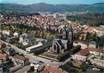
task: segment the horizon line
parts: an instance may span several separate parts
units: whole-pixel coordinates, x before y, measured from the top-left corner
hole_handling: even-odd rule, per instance
[[[24,4],[22,3],[6,3],[0,2],[0,4],[13,4],[22,5],[26,5],[39,4],[45,4],[58,5],[88,5],[97,4],[101,3],[99,4],[103,4],[104,2],[97,2],[89,4],[90,3],[68,3],[70,4],[64,3],[59,3],[61,4],[58,3],[56,4],[43,2],[35,3]]]

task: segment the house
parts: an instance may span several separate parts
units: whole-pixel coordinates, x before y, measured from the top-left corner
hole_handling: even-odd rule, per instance
[[[84,49],[89,47],[90,48],[96,48],[96,42],[95,41],[85,42],[81,41],[83,42],[75,41],[73,44],[74,46],[81,45],[81,48]]]
[[[6,62],[7,56],[7,54],[0,52],[0,64],[2,64],[5,60]]]
[[[74,41],[73,46],[81,45],[81,48],[84,49],[88,47],[87,44],[86,44],[82,42],[75,42]]]
[[[89,70],[88,70],[85,72],[83,73],[103,73],[103,72],[96,70],[91,70],[93,69]]]
[[[29,65],[32,67],[34,67],[34,70],[36,73],[42,71],[43,70],[45,66],[44,63],[40,62],[34,62]]]
[[[92,64],[97,66],[100,67],[104,68],[104,50],[103,49],[99,50],[101,49],[91,49],[89,50],[91,55],[89,56],[87,60],[89,60],[91,63]]]
[[[94,56],[99,55],[103,55],[104,50],[102,50],[94,48],[84,48],[86,49],[82,49],[78,52],[76,54],[72,55],[72,59],[76,60],[85,61],[86,60],[88,55],[91,54],[96,55]]]
[[[86,49],[83,49],[76,53],[77,54],[72,55],[72,59],[80,61],[86,61],[87,57],[88,54],[89,56],[89,51],[86,47]]]
[[[5,48],[4,50],[8,55],[12,56],[16,54],[16,51],[12,48]]]
[[[95,41],[91,41],[91,43],[90,41],[88,47],[92,48],[96,48],[96,42]]]
[[[104,27],[99,26],[101,27],[96,27],[94,30],[99,37],[104,35]]]
[[[66,72],[54,67],[48,66],[46,66],[42,72],[39,73],[66,73]]]
[[[27,65],[28,63],[29,65],[29,59],[24,56],[20,55],[17,55],[13,56],[13,57],[17,63],[22,65],[23,66]]]
[[[7,45],[1,42],[0,43],[0,49],[7,47],[5,46]]]
[[[19,37],[19,36],[18,32],[14,32],[13,35],[15,37]]]
[[[47,40],[42,38],[36,38],[36,42],[42,42],[47,43]]]
[[[3,30],[2,33],[4,35],[10,36],[10,31],[6,30]]]
[[[101,67],[103,67],[104,69],[104,60],[103,59],[99,59],[95,58],[94,59],[90,59],[90,62],[95,65]]]
[[[83,29],[84,34],[85,33],[90,32],[88,33],[93,33],[94,32],[94,28],[90,26],[86,25],[83,25],[82,27]]]
[[[98,49],[94,48],[89,48],[89,52],[90,54],[99,55],[99,54],[102,55],[103,53],[102,54],[103,50]]]
[[[28,39],[28,35],[25,33],[21,35],[20,35],[19,39],[19,43],[21,43],[25,46],[29,44],[30,43],[30,39]]]

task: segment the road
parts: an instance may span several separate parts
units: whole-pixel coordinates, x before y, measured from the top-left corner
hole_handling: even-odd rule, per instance
[[[29,71],[30,67],[30,65],[26,66],[22,68],[15,72],[16,73],[24,73],[28,71]]]
[[[37,61],[41,61],[45,63],[47,66],[47,64],[51,66],[60,67],[58,66],[63,65],[69,61],[70,61],[70,59],[69,57],[66,61],[62,62],[59,62],[53,61],[40,57],[36,56],[31,53],[28,53],[28,52],[21,49],[11,44],[4,41],[0,40],[0,42],[6,43],[5,44],[10,46],[16,51],[23,54],[29,58],[30,62]]]

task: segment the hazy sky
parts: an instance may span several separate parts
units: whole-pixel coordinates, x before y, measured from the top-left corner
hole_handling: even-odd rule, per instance
[[[0,0],[0,3],[11,3],[24,4],[29,4],[38,3],[42,2],[52,4],[90,4],[97,3],[101,2],[99,3],[103,2],[104,4],[104,0]]]

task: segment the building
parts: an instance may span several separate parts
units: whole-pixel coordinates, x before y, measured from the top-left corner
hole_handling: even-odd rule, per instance
[[[60,26],[58,30],[58,34],[59,33],[56,37],[57,38],[53,40],[53,43],[51,48],[50,46],[50,51],[56,53],[64,53],[64,51],[65,51],[72,48],[73,44],[73,33],[72,28],[67,26],[67,25],[63,26]]]
[[[15,37],[19,37],[19,33],[18,32],[14,32],[13,35]]]
[[[26,51],[31,52],[32,49],[35,49],[44,45],[43,44],[42,42],[37,42],[39,43],[35,45],[30,47],[26,48]]]
[[[67,73],[64,71],[60,70],[57,68],[49,66],[48,66],[46,67],[45,68],[42,72],[39,73]]]
[[[74,46],[80,45],[82,49],[84,49],[88,47],[88,45],[82,42],[74,42],[73,45]]]
[[[29,59],[24,56],[20,55],[17,55],[13,56],[13,57],[16,63],[17,62],[18,64],[22,64],[20,65],[24,66],[28,64],[29,64]]]
[[[2,33],[4,35],[10,36],[10,31],[6,30],[3,30]]]
[[[90,62],[95,65],[101,67],[103,67],[104,69],[104,60],[103,59],[99,59],[95,58],[94,59],[90,59]]]
[[[104,27],[102,26],[98,27],[97,26],[94,30],[99,37],[104,35]]]
[[[77,53],[73,55],[72,54],[72,59],[80,61],[86,61],[87,57],[88,53],[89,55],[89,50],[87,49],[83,49],[81,50]]]
[[[39,61],[40,62],[34,62],[29,65],[34,68],[34,72],[36,73],[41,72],[44,68],[45,67],[44,63]]]
[[[64,53],[65,50],[67,50],[67,45],[68,41],[66,40],[55,39],[54,41],[53,39],[53,43],[51,48],[49,49],[55,53]]]
[[[102,53],[99,49],[93,48],[87,48],[80,50],[80,51],[73,55],[72,54],[72,59],[82,61],[86,61],[89,54],[97,55],[101,54],[99,55],[102,55]]]
[[[29,37],[28,39],[28,34],[24,33],[21,35],[20,35],[19,39],[19,43],[23,43],[21,44],[25,46],[30,44],[31,43]]]
[[[16,51],[12,48],[5,48],[4,50],[6,53],[7,54],[10,56],[14,56],[16,53]]]
[[[7,47],[5,46],[7,45],[1,42],[0,43],[0,49]]]
[[[6,62],[7,56],[7,54],[3,53],[0,52],[0,64],[2,64],[5,60]]]
[[[100,68],[104,68],[104,50],[100,49],[102,50],[98,49],[90,49],[90,51],[91,55],[89,56],[88,57],[87,61],[88,59],[91,63],[91,64],[95,65]]]
[[[82,49],[89,48],[87,47],[92,48],[96,48],[96,42],[95,41],[85,42],[81,41],[83,42],[76,41],[73,43],[73,47],[74,46],[80,45]]]

